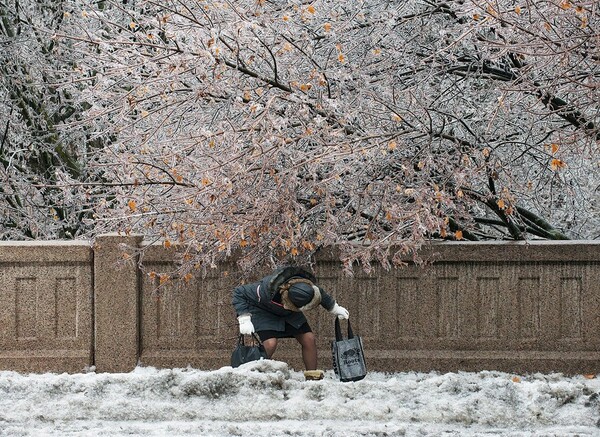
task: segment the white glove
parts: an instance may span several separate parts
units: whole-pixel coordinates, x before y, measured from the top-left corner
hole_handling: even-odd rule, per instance
[[[249,314],[245,314],[238,317],[239,326],[240,334],[247,335],[254,333],[255,331],[253,324],[251,321],[251,315]]]
[[[340,306],[339,306],[336,302],[334,306],[330,311],[330,313],[334,315],[338,316],[339,319],[349,319],[349,313],[345,308]]]

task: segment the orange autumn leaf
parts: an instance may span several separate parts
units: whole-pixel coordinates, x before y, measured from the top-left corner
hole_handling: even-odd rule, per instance
[[[171,245],[170,239],[169,241],[168,239],[164,241],[163,244],[164,247],[167,248],[171,247],[172,243]]]
[[[562,168],[566,167],[566,163],[559,159],[554,158],[551,162],[551,169],[555,171],[561,168]]]
[[[296,248],[292,248],[290,252],[292,256],[297,256],[299,253],[298,249]]]
[[[593,379],[597,376],[594,374],[585,374],[583,375],[585,379]]]
[[[128,202],[128,206],[131,211],[131,212],[135,212],[137,207],[136,202],[133,200],[129,200]]]
[[[514,376],[513,375],[512,380],[515,383],[519,383],[521,382],[521,378],[518,376]]]
[[[308,241],[303,241],[302,243],[302,247],[306,250],[314,250],[315,247],[314,244]]]
[[[461,230],[457,230],[455,233],[455,238],[458,240],[462,240],[463,238],[463,232]]]
[[[314,6],[311,5],[307,7],[307,11],[311,14],[314,14],[315,13],[315,9]]]
[[[563,1],[560,5],[561,9],[565,10],[571,8],[571,3],[568,1]]]
[[[506,207],[505,201],[502,199],[498,199],[497,202],[496,201],[498,207],[502,210],[504,210]]]
[[[332,25],[328,22],[323,25],[323,28],[326,33],[327,32],[331,31]]]
[[[190,273],[187,273],[183,278],[186,283],[190,281],[193,277],[194,276]]]

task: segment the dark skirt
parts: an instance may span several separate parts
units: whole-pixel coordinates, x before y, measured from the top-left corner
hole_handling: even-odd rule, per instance
[[[312,330],[307,322],[306,322],[298,328],[296,328],[286,322],[284,331],[266,330],[258,331],[256,332],[262,342],[271,338],[292,338],[297,335],[305,333],[312,332]]]

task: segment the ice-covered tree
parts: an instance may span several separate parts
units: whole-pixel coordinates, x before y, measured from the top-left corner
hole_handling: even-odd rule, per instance
[[[180,248],[183,277],[197,268],[210,267],[236,252],[242,269],[291,261],[305,262],[322,247],[335,247],[348,270],[357,261],[367,268],[374,259],[386,266],[398,264],[431,238],[461,239],[598,237],[598,119],[598,11],[596,2],[512,1],[319,1],[256,0],[224,1],[125,1],[74,5],[66,14],[62,29],[48,35],[76,63],[61,83],[87,84],[76,101],[91,103],[80,119],[61,123],[62,132],[87,126],[95,133],[88,140],[106,144],[102,154],[95,155],[88,165],[108,176],[103,186],[114,191],[114,208],[98,212],[97,226],[137,232]]]
[[[67,55],[71,51],[61,51],[51,35],[60,29],[68,14],[68,3],[63,1],[47,2],[0,0],[0,180],[0,239],[73,238],[89,234],[94,223],[85,224],[85,219],[91,219],[96,200],[94,191],[101,197],[107,192],[103,188],[83,190],[81,183],[102,181],[101,171],[87,168],[88,154],[101,145],[89,140],[84,124],[65,131],[59,128],[64,123],[79,119],[88,105],[85,101],[77,98],[77,86],[58,86],[65,80],[70,80],[73,66]]]

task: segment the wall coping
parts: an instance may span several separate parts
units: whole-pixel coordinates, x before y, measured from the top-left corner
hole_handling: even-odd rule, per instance
[[[479,241],[475,242],[451,241],[433,241],[423,245],[418,253],[422,260],[434,262],[463,262],[467,261],[478,262],[534,262],[551,261],[562,262],[567,261],[600,262],[600,240],[531,240],[527,241]],[[31,241],[0,241],[0,262],[29,262],[33,260],[43,260],[48,262],[65,261],[88,262],[93,255],[93,242],[89,240],[35,240]],[[178,246],[165,248],[159,243],[150,243],[137,236],[133,238],[144,251],[143,261],[156,262],[171,262]],[[335,248],[325,248],[316,255],[316,260],[328,262],[339,262],[339,250]],[[128,238],[115,234],[99,235],[96,240],[104,238]],[[414,260],[411,255],[403,255],[402,260],[410,263]]]
[[[90,241],[86,240],[36,240],[32,241],[0,241],[0,262],[5,263],[23,263],[38,262],[61,263],[89,263],[93,258],[93,249]]]
[[[0,248],[5,247],[17,247],[21,246],[26,247],[40,247],[61,246],[59,247],[68,246],[82,246],[91,248],[92,244],[91,240],[38,240],[10,241],[0,241]]]

